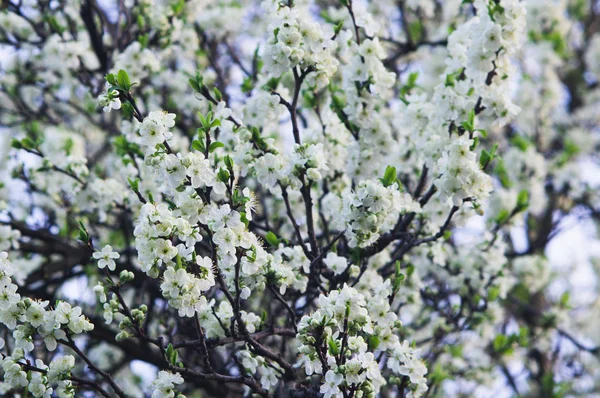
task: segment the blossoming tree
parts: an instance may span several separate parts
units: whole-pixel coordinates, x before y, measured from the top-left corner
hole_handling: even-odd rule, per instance
[[[2,159],[0,169],[0,395],[10,397],[344,397],[530,396],[534,397],[593,396],[600,394],[600,351],[598,286],[582,295],[571,282],[569,270],[552,268],[544,253],[568,219],[599,219],[598,186],[580,170],[595,170],[600,114],[600,9],[594,0],[263,0],[124,0],[7,0],[0,11],[0,114]],[[590,280],[600,274],[600,267],[587,266]]]

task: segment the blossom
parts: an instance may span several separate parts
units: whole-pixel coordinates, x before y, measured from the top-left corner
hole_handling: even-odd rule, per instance
[[[156,145],[168,140],[172,137],[172,133],[170,130],[175,124],[174,120],[176,115],[167,112],[159,111],[152,111],[143,121],[141,126],[139,132],[143,139],[142,144],[152,150]]]
[[[343,396],[341,391],[338,386],[342,382],[344,378],[342,374],[336,373],[332,370],[328,370],[325,376],[325,383],[320,387],[320,392],[323,393],[325,398],[339,398]]]
[[[348,265],[345,257],[341,257],[332,252],[329,252],[323,261],[326,265],[329,268],[336,274],[340,274],[344,272]]]
[[[62,357],[55,359],[50,363],[47,375],[50,382],[55,382],[66,379],[70,374],[75,365],[75,359],[72,355],[67,355]]]
[[[166,371],[159,371],[156,379],[152,383],[154,390],[152,394],[152,398],[174,398],[176,385],[184,383],[183,377],[178,373],[173,373]]]
[[[469,386],[490,389],[490,365],[509,353],[518,361],[529,352],[550,353],[558,369],[567,362],[582,375],[568,382],[575,395],[598,388],[594,359],[561,342],[566,325],[573,329],[573,339],[586,341],[586,332],[596,330],[597,305],[584,305],[572,312],[570,300],[583,302],[571,288],[560,298],[546,292],[566,271],[551,268],[547,242],[560,232],[561,219],[598,213],[599,189],[580,166],[598,162],[600,35],[594,33],[592,10],[567,1],[474,0],[462,5],[461,1],[405,0],[399,10],[396,2],[280,0],[171,2],[129,0],[108,19],[119,22],[113,30],[104,17],[91,22],[84,5],[72,1],[54,21],[26,0],[0,13],[7,60],[3,62],[0,122],[13,138],[8,161],[0,160],[0,321],[3,332],[0,393],[67,398],[84,394],[72,371],[80,366],[103,369],[142,357],[143,350],[128,351],[125,339],[147,340],[169,358],[150,386],[121,371],[116,380],[128,394],[175,398],[192,389],[181,376],[203,373],[228,395],[421,396],[428,392],[428,367],[435,366],[433,380],[452,379],[457,394],[473,394]],[[84,267],[88,250],[76,242],[73,227],[84,222],[89,242],[111,242],[91,255],[99,269]],[[521,306],[538,298],[553,327],[533,327]],[[92,288],[97,299],[80,308],[71,302],[69,284]],[[86,312],[107,323],[100,332],[81,336],[95,329]],[[127,257],[127,270],[112,276],[121,253]],[[586,272],[600,274],[598,260],[585,261]],[[527,368],[519,377],[525,385],[537,376]],[[565,269],[574,274],[580,266],[576,261]],[[111,83],[101,92],[102,73]],[[526,234],[513,240],[525,224]]]
[[[116,264],[114,260],[120,258],[120,254],[113,251],[111,245],[105,245],[101,251],[97,251],[92,254],[93,258],[98,260],[98,266],[101,270],[108,266],[108,268],[113,272],[116,268]]]
[[[114,90],[101,94],[98,97],[98,101],[104,112],[109,112],[114,109],[116,110],[121,108],[121,100],[120,102],[118,91]]]

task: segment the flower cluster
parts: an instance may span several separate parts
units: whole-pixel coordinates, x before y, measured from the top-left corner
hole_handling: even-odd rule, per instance
[[[318,23],[313,21],[301,14],[309,10],[300,9],[296,3],[293,7],[283,6],[280,2],[273,0],[265,0],[262,4],[269,18],[269,30],[273,32],[263,55],[265,72],[272,76],[277,77],[293,68],[299,67],[303,71],[310,71],[308,78],[308,83],[321,89],[327,85],[331,76],[336,72],[338,63],[332,52],[336,46],[335,42],[331,39],[333,35],[333,31],[329,25],[325,29]]]
[[[477,155],[469,149],[473,146],[473,140],[463,136],[449,143],[436,165],[442,176],[435,183],[441,196],[445,198],[451,198],[454,206],[460,206],[465,199],[473,198],[480,200],[488,197],[492,190],[492,180],[490,176],[482,172],[480,164],[477,159]]]
[[[184,381],[183,377],[178,373],[173,373],[165,371],[160,371],[156,379],[152,384],[154,390],[151,397],[154,398],[185,398],[184,395],[179,393],[176,395],[175,387],[179,384],[182,384]]]
[[[183,1],[126,0],[116,9],[101,2],[32,2],[10,2],[0,11],[1,101],[0,171],[0,396],[68,397],[83,396],[182,398],[186,395],[370,397],[380,396],[484,396],[512,389],[519,395],[585,395],[600,389],[597,330],[600,263],[586,241],[574,256],[562,244],[566,233],[587,232],[600,218],[600,184],[587,169],[598,165],[600,87],[598,11],[585,1],[501,0]],[[141,361],[158,367],[154,383],[147,379],[131,361]],[[584,274],[586,289],[575,288]]]
[[[93,330],[94,326],[82,314],[81,307],[73,307],[64,301],[58,302],[54,309],[48,309],[48,301],[38,301],[27,298],[22,298],[17,291],[17,287],[11,280],[13,269],[6,252],[1,252],[0,257],[0,322],[9,329],[13,331],[15,346],[11,355],[5,357],[0,361],[4,374],[4,380],[13,388],[26,388],[36,397],[49,397],[53,391],[52,385],[57,386],[56,391],[57,395],[62,398],[74,398],[74,390],[69,378],[71,370],[74,366],[75,360],[72,356],[56,357],[47,368],[40,359],[36,360],[36,369],[31,378],[27,378],[25,356],[33,351],[35,346],[34,339],[38,336],[45,344],[46,349],[50,351],[56,350],[58,341],[65,341],[72,336]]]
[[[164,297],[168,299],[171,306],[179,311],[179,315],[191,317],[196,313],[205,310],[207,303],[206,297],[200,295],[215,284],[212,268],[212,262],[210,258],[206,257],[205,258],[197,257],[196,262],[197,266],[196,275],[188,273],[185,268],[180,268],[168,267],[163,274],[164,282],[160,285]]]
[[[378,364],[377,355],[388,355],[387,368],[393,373],[387,378],[387,382],[395,382],[399,379],[390,376],[408,377],[412,385],[410,397],[420,397],[427,391],[425,375],[427,370],[407,341],[401,342],[397,334],[400,324],[395,313],[390,311],[389,297],[391,293],[388,282],[367,300],[356,290],[346,285],[341,289],[332,291],[327,296],[323,295],[319,297],[317,310],[310,315],[303,316],[299,323],[298,333],[300,358],[299,362],[304,368],[308,376],[314,373],[326,375],[319,390],[326,397],[334,397],[339,398],[349,391],[361,391],[368,396],[378,394],[382,386],[386,384],[386,380]]]
[[[94,326],[82,314],[81,307],[72,307],[69,303],[62,301],[58,302],[54,309],[47,309],[49,302],[33,300],[29,298],[23,298],[17,292],[18,288],[11,280],[13,269],[6,252],[1,252],[0,257],[0,322],[13,332],[18,345],[28,352],[34,348],[32,342],[35,335],[42,337],[48,350],[53,351],[57,348],[57,339],[64,339],[68,333],[78,334],[92,330]]]
[[[33,397],[40,398],[49,398],[53,396],[53,392],[60,398],[75,398],[75,388],[71,380],[71,372],[75,365],[75,358],[70,355],[59,357],[52,360],[48,366],[40,359],[35,359],[35,365],[31,371],[25,372],[31,369],[28,360],[26,363],[25,353],[22,349],[16,348],[10,356],[7,356],[0,360],[0,365],[4,373],[4,380],[11,388],[18,389],[26,389]]]
[[[175,115],[170,113],[159,111],[152,111],[143,121],[139,131],[142,139],[141,142],[144,148],[146,148],[146,153],[154,153],[156,145],[161,144],[171,138],[173,134],[170,130],[175,124]]]
[[[381,235],[393,229],[400,215],[409,212],[420,212],[420,205],[407,193],[401,193],[396,182],[386,188],[380,180],[362,180],[353,192],[343,193],[341,198],[332,194],[326,199],[330,209],[329,213],[336,228],[344,230],[351,247],[367,247],[375,243]]]

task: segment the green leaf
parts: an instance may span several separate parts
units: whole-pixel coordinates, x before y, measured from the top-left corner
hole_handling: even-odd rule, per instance
[[[61,35],[66,31],[66,28],[59,24],[55,16],[51,15],[47,15],[43,17],[49,25],[53,31]]]
[[[508,210],[506,209],[502,209],[498,214],[495,219],[496,223],[498,224],[502,224],[509,218],[510,214]]]
[[[494,340],[493,341],[493,347],[496,352],[502,352],[505,350],[507,343],[508,345],[508,340],[507,336],[501,334],[497,336],[496,336]]]
[[[265,236],[265,238],[266,242],[270,245],[274,247],[278,247],[280,240],[273,232],[269,231]]]
[[[139,35],[138,40],[138,41],[140,44],[142,49],[144,49],[148,47],[149,41],[149,34],[142,34],[144,35]]]
[[[240,218],[242,222],[243,222],[246,227],[246,229],[249,225],[249,220],[248,220],[245,212],[241,211],[240,212]]]
[[[214,152],[217,148],[224,147],[224,144],[218,141],[216,141],[212,143],[211,144],[209,147],[209,151],[210,153]]]
[[[501,183],[504,188],[510,188],[512,185],[512,183],[509,176],[504,164],[503,160],[501,159],[497,164],[495,168],[495,171],[499,178]]]
[[[134,109],[132,105],[128,102],[123,102],[121,107],[123,114],[123,116],[127,119],[131,119],[134,113]]]
[[[398,259],[395,263],[395,274],[398,278],[399,275],[403,275],[401,273],[401,264],[399,260]]]
[[[105,76],[106,81],[111,85],[115,86],[119,83],[117,83],[117,79],[115,75],[111,73],[110,73]]]
[[[340,348],[337,343],[333,338],[329,338],[328,341],[328,346],[330,355],[335,356],[339,355],[340,351]]]
[[[178,15],[183,11],[185,3],[183,0],[177,0],[177,1],[171,4],[171,8],[174,14],[177,15]]]
[[[22,147],[23,147],[27,149],[34,149],[36,146],[35,142],[30,138],[28,137],[26,137],[21,140]]]
[[[145,28],[145,21],[143,16],[141,15],[137,15],[136,21],[140,31],[143,31]]]
[[[562,167],[569,161],[575,157],[580,151],[580,148],[573,142],[569,140],[564,140],[564,148],[562,152],[558,158],[558,165]]]
[[[178,361],[178,355],[177,351],[173,348],[172,344],[169,344],[166,350],[166,354],[170,362],[175,365]]]
[[[220,168],[217,174],[218,180],[226,184],[229,180],[230,175],[228,171],[226,169],[222,168]]]
[[[423,35],[424,29],[424,27],[420,20],[416,20],[408,24],[408,30],[410,38],[412,42],[417,43],[421,41]]]
[[[450,345],[446,346],[448,350],[448,351],[452,357],[457,358],[463,357],[463,349],[462,345],[458,344],[453,344],[455,345]]]
[[[22,149],[23,147],[22,142],[15,138],[13,138],[11,142],[11,146],[16,149]]]
[[[396,168],[392,166],[388,166],[385,171],[383,179],[381,181],[384,186],[387,187],[391,186],[397,179],[397,173]]]
[[[241,89],[244,94],[249,93],[253,88],[253,83],[252,79],[248,77],[249,78],[245,78],[242,84]]]
[[[544,396],[552,398],[555,398],[554,392],[555,384],[554,376],[552,372],[551,371],[543,374],[542,379],[542,384],[541,382],[542,389],[540,393],[540,396]]]
[[[492,287],[490,287],[488,291],[488,300],[490,301],[494,301],[498,298],[500,293],[500,289],[498,287],[494,286]]]
[[[419,75],[419,72],[411,72],[408,77],[407,84],[408,86],[413,87],[415,86]]]
[[[193,90],[198,92],[200,91],[200,87],[195,79],[189,78],[191,79],[188,79],[189,84],[192,88]]]
[[[518,212],[521,212],[527,209],[529,205],[529,195],[527,190],[521,190],[518,195],[517,198],[517,205],[515,210]]]
[[[117,77],[117,81],[120,86],[126,91],[127,91],[131,88],[131,84],[130,79],[126,71],[122,69],[118,71]]]
[[[468,115],[468,123],[472,126],[476,125],[475,124],[475,113],[474,109],[471,109]]]
[[[204,153],[205,149],[205,147],[204,143],[198,140],[193,140],[192,143],[192,149],[193,149],[202,153]]]
[[[230,155],[226,155],[224,158],[224,162],[227,168],[231,171],[233,170],[234,162]]]
[[[213,92],[217,101],[220,102],[222,99],[223,98],[221,93],[216,86],[215,88],[214,86],[213,91]]]
[[[262,87],[264,88],[268,91],[272,91],[276,90],[278,85],[279,85],[280,79],[281,78],[272,78],[267,81],[267,83]]]
[[[516,135],[518,136],[514,136],[511,140],[511,145],[515,146],[524,152],[528,149],[528,147],[532,145],[532,144],[529,140],[524,137],[520,136]]]
[[[394,293],[398,292],[399,289],[401,285],[405,278],[404,274],[400,273],[399,275],[398,273],[394,279],[393,286],[393,291]]]
[[[518,344],[524,347],[528,346],[529,342],[529,328],[525,326],[519,327]]]
[[[203,114],[199,113],[198,113],[200,121],[201,124],[204,131],[209,131],[210,129],[210,124],[206,117]]]
[[[127,180],[128,180],[130,186],[134,192],[138,192],[139,190],[139,184],[140,180],[138,179],[132,179],[128,178]]]
[[[568,302],[569,304],[570,295],[568,291],[566,291],[561,295],[559,303],[560,303],[560,307],[564,308],[568,308],[569,306]]]
[[[380,340],[378,336],[376,335],[371,335],[368,340],[368,345],[370,350],[376,350],[380,343]]]
[[[466,121],[465,121],[461,123],[461,125],[466,131],[471,132],[473,131],[474,127],[472,124]]]
[[[190,78],[188,81],[191,87],[197,92],[201,93],[204,86],[203,82],[203,78],[201,74],[198,72],[196,72],[195,78]]]
[[[89,235],[84,225],[80,220],[79,222],[79,232],[78,239],[81,241],[85,243],[88,243],[89,241]]]
[[[344,24],[344,21],[343,20],[336,24],[335,23],[334,30],[334,34],[337,36],[342,29]]]

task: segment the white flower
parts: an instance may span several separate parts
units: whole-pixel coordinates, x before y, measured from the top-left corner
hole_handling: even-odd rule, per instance
[[[98,298],[101,303],[105,303],[107,299],[106,294],[104,287],[100,283],[93,287],[94,294],[95,293],[98,297]]]
[[[249,188],[245,187],[242,191],[243,196],[247,199],[244,205],[245,207],[245,215],[247,220],[252,220],[252,214],[255,210],[256,212],[257,203],[257,199],[253,192],[250,191]]]
[[[152,111],[143,121],[139,132],[143,139],[142,144],[149,148],[154,148],[158,144],[162,143],[166,140],[168,140],[173,136],[169,129],[175,125],[175,114],[173,114],[161,111]]]
[[[335,274],[339,274],[343,273],[346,269],[348,265],[346,258],[339,256],[333,252],[329,252],[326,257],[323,261],[329,269],[331,269]]]
[[[211,168],[209,160],[205,158],[202,153],[194,151],[190,153],[182,160],[186,168],[186,174],[190,177],[192,188],[200,188],[206,186],[213,186],[216,180],[214,170]]]
[[[50,382],[55,383],[61,380],[68,378],[72,369],[74,368],[75,364],[75,359],[72,355],[67,355],[62,357],[55,359],[50,363],[47,375]]]
[[[273,155],[272,153],[268,153],[257,159],[254,166],[257,178],[260,183],[265,185],[266,188],[273,188],[281,178],[286,177],[283,168],[283,161],[281,157],[277,155]]]
[[[13,274],[13,269],[12,265],[8,259],[8,253],[5,251],[1,252],[0,253],[0,279],[2,276],[11,277]]]
[[[114,109],[121,109],[121,100],[120,102],[118,91],[114,90],[107,93],[104,93],[98,96],[98,101],[104,112],[109,112]]]
[[[107,266],[112,271],[114,271],[116,267],[116,264],[114,260],[120,258],[120,254],[113,251],[111,245],[105,245],[101,251],[97,251],[93,254],[93,258],[98,260],[98,267],[103,270]]]
[[[324,398],[340,398],[344,396],[338,386],[341,384],[345,377],[340,373],[336,373],[332,370],[328,370],[326,374],[324,384],[320,388],[320,392],[324,394]]]
[[[154,390],[151,397],[154,398],[175,398],[175,385],[182,384],[184,381],[183,377],[178,373],[173,373],[166,371],[160,370],[158,374],[157,379],[152,382]]]

